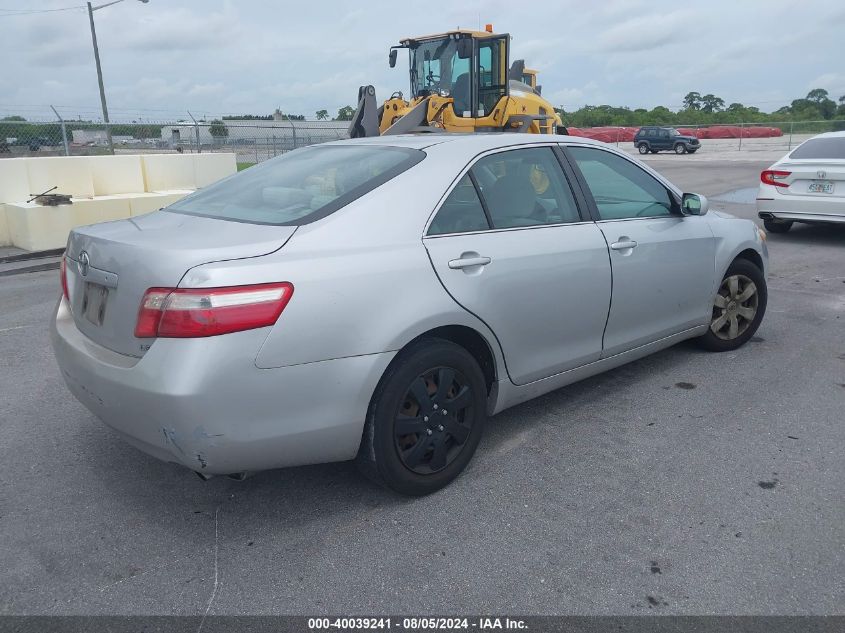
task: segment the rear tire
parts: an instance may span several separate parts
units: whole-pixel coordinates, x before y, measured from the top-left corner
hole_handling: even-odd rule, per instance
[[[757,330],[765,313],[767,302],[767,284],[762,272],[756,265],[745,259],[736,259],[731,264],[725,274],[714,299],[710,324],[706,334],[697,339],[700,346],[710,351],[719,352],[735,350],[747,342]]]
[[[486,419],[487,390],[483,372],[474,357],[464,348],[444,339],[426,338],[418,341],[401,352],[391,364],[376,389],[371,402],[359,452],[356,461],[363,474],[378,483],[406,495],[419,496],[429,494],[447,485],[465,469],[478,446]]]
[[[767,232],[776,233],[786,233],[791,229],[793,222],[789,221],[764,220],[764,227]]]
[[[679,143],[674,146],[674,150],[676,154],[680,155],[686,153],[687,151],[686,146],[681,143]]]
[[[649,152],[649,148],[647,144],[643,143],[642,143],[638,145],[638,150],[640,154],[646,154]]]

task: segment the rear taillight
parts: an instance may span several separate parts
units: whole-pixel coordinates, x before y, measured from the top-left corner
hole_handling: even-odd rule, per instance
[[[269,326],[276,322],[293,294],[293,285],[287,282],[254,285],[196,289],[149,288],[142,299],[134,335],[139,338],[167,337],[176,338],[206,337]]]
[[[64,298],[69,301],[69,293],[67,281],[66,261],[66,257],[63,253],[60,263],[60,273],[61,285]]]
[[[789,187],[789,184],[782,181],[786,178],[791,175],[791,171],[769,170],[765,170],[761,172],[761,182],[765,184],[772,185],[778,187]]]

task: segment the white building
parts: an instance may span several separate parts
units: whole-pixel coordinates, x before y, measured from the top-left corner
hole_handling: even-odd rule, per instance
[[[108,141],[105,129],[77,129],[71,131],[73,144],[86,145],[90,144],[101,145],[105,145]],[[130,135],[113,135],[113,143],[130,143],[135,141],[134,137]]]
[[[231,146],[256,145],[271,147],[278,151],[283,151],[312,144],[345,138],[348,136],[347,130],[349,123],[345,121],[299,121],[277,120],[223,120],[227,134],[215,137],[211,135],[212,125],[210,121],[198,122],[197,126],[190,122],[178,122],[161,128],[161,140],[172,146],[195,146],[198,140],[201,146],[216,145],[227,145]]]

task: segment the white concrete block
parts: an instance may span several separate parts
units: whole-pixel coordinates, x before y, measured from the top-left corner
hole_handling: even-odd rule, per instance
[[[141,156],[144,170],[145,191],[150,192],[169,190],[196,190],[196,183],[194,155],[190,154],[149,154]]]
[[[7,246],[11,244],[5,206],[6,205],[0,201],[0,246]]]
[[[158,210],[167,206],[187,195],[185,192],[171,193],[150,192],[139,194],[127,194],[126,196],[130,205],[130,212],[131,216],[141,215]]]
[[[199,154],[194,154],[195,168],[195,177],[196,187],[200,188],[216,182],[221,179],[233,174],[237,172],[236,155],[233,153],[203,153]]]
[[[88,158],[91,168],[94,192],[95,196],[135,193],[139,193],[145,190],[142,161],[140,155],[121,155],[111,156],[89,156]]]
[[[0,203],[7,202],[22,202],[27,200],[31,197],[27,172],[26,158],[5,158],[0,160]]]
[[[94,191],[91,167],[88,157],[63,157],[25,158],[28,176],[30,193],[39,194],[55,186],[57,187],[52,193],[70,194],[75,197],[94,197]]]
[[[69,232],[73,225],[72,205],[66,205],[51,207],[22,202],[14,204],[6,204],[6,210],[10,239],[13,245],[26,250],[37,251],[65,247]]]
[[[101,196],[91,199],[74,200],[74,210],[73,217],[74,227],[103,222],[130,218],[130,203],[128,198],[116,194],[115,196]]]
[[[6,204],[6,209],[10,238],[13,245],[32,251],[37,251],[65,247],[70,230],[75,227],[113,220],[124,219],[130,217],[130,208],[128,199],[114,196],[107,196],[94,199],[75,199],[73,204],[52,207],[29,203]]]

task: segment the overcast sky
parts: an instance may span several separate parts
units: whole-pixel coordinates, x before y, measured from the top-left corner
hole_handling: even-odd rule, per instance
[[[316,110],[326,108],[333,116],[339,107],[354,103],[359,85],[374,83],[380,101],[395,89],[407,92],[408,78],[404,57],[394,70],[387,66],[387,50],[402,37],[493,23],[495,30],[513,35],[511,59],[525,58],[529,66],[539,69],[544,97],[570,111],[588,103],[650,108],[658,104],[678,108],[686,92],[714,93],[729,103],[738,101],[770,112],[817,87],[826,88],[834,100],[845,93],[845,3],[841,0],[711,0],[698,2],[673,0],[535,0],[531,2],[460,0],[439,5],[426,3],[244,0],[127,0],[95,13],[108,102],[113,119],[162,119],[193,114],[268,114],[276,108],[313,118]],[[0,0],[0,115],[19,114],[31,118],[49,113],[48,103],[70,116],[99,117],[99,101],[87,13],[84,8],[28,14],[14,12],[84,6],[79,0]]]

